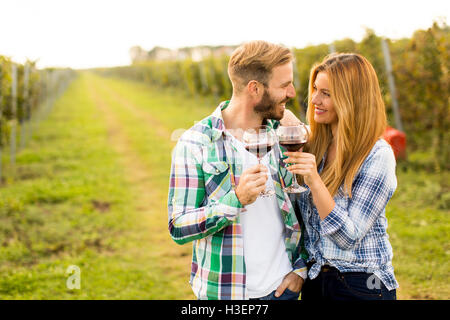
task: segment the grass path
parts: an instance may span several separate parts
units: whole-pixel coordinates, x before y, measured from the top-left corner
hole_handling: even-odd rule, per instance
[[[162,158],[166,163],[165,170],[169,160],[170,150],[166,142],[170,140],[170,131],[156,120],[129,101],[124,96],[120,96],[109,87],[105,85],[103,80],[91,75],[87,76],[89,83],[89,95],[101,112],[109,130],[109,142],[120,156],[127,178],[130,183],[133,194],[137,194],[134,208],[141,215],[143,231],[135,240],[143,242],[141,246],[133,248],[135,256],[151,260],[159,265],[161,279],[165,278],[171,281],[172,293],[166,293],[169,298],[194,298],[186,281],[190,265],[190,246],[180,247],[171,242],[167,229],[167,213],[165,199],[167,192],[167,179],[158,179],[158,175],[167,178],[167,172],[163,173],[155,169],[160,163],[152,161],[155,153],[164,153]],[[158,140],[165,142],[157,144]],[[159,297],[163,296],[160,291]]]
[[[177,135],[213,111],[217,102],[188,98],[175,91],[152,89],[141,83],[100,77],[89,73],[82,73],[56,103],[48,119],[43,121],[30,143],[17,157],[17,181],[0,188],[0,299],[195,299],[188,284],[192,245],[178,246],[171,240],[167,230],[167,215],[166,204],[171,153]],[[448,173],[441,176],[398,171],[399,187],[388,207],[389,232],[394,250],[394,267],[400,286],[398,299],[449,299],[448,269],[449,239],[449,214],[432,200],[437,192],[438,179],[447,179]],[[75,264],[81,268],[81,290],[68,290],[66,268]]]
[[[171,240],[167,230],[166,200],[171,147],[175,143],[169,143],[171,130],[139,108],[139,103],[128,101],[125,94],[120,96],[103,80],[89,74],[84,74],[71,85],[68,91],[56,104],[51,116],[45,121],[27,149],[17,158],[19,177],[18,181],[1,189],[0,197],[1,241],[3,245],[0,250],[0,270],[4,276],[0,280],[0,298],[7,299],[71,299],[190,299],[194,298],[188,283],[191,246],[178,246]],[[69,290],[65,287],[67,276],[64,272],[70,264],[81,268],[81,290]],[[143,104],[153,103],[147,99]]]

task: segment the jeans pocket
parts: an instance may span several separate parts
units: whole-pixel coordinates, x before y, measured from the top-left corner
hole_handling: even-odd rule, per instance
[[[372,277],[376,277],[375,275],[366,273],[341,273],[339,276],[342,283],[349,293],[363,299],[382,299],[382,287],[384,286],[378,278],[376,278],[375,285],[373,284]]]
[[[301,292],[294,292],[286,288],[282,295],[277,299],[282,300],[298,300],[300,293]]]

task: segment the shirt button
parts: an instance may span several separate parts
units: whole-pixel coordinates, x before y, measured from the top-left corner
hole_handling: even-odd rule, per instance
[[[219,169],[216,169],[216,173],[219,173],[220,172]]]

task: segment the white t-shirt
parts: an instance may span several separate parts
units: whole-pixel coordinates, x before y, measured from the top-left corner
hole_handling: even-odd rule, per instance
[[[285,243],[285,227],[277,200],[275,195],[268,197],[258,197],[254,203],[244,206],[247,210],[241,213],[240,220],[243,233],[244,251],[244,257],[246,268],[246,280],[247,294],[249,298],[256,298],[266,296],[276,289],[281,283],[285,275],[293,270],[292,265],[287,255]],[[228,135],[232,137],[231,142],[239,152],[242,162],[243,170],[258,164],[257,157],[246,150],[242,142],[238,140],[228,133]],[[269,173],[266,188],[274,189],[273,181]],[[261,161],[262,164],[268,165],[271,151]]]

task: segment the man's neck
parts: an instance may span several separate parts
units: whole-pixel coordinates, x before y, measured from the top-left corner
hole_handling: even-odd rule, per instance
[[[233,96],[231,99],[227,108],[222,111],[224,122],[226,129],[231,130],[229,129],[235,130],[239,129],[244,130],[250,128],[255,128],[262,125],[264,119],[258,114],[254,112],[253,108],[248,102],[243,99],[240,99]]]

